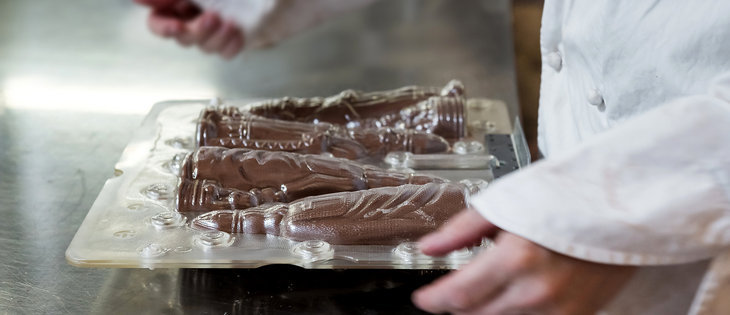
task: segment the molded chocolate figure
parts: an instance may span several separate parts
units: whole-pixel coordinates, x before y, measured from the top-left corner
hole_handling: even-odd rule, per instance
[[[422,101],[435,96],[441,96],[464,97],[464,88],[462,83],[456,80],[452,80],[444,88],[413,86],[408,86],[386,91],[363,92],[354,90],[345,90],[336,95],[325,98],[320,97],[306,98],[299,98],[287,97],[265,101],[253,105],[249,110],[252,114],[275,119],[305,122],[321,121],[341,125],[345,125],[353,121],[371,118],[378,118],[388,114],[396,113],[405,108],[413,106]]]
[[[286,197],[281,191],[270,188],[253,188],[246,191],[230,188],[223,187],[213,180],[194,180],[183,178],[180,183],[176,202],[178,212],[199,212],[215,210],[234,209],[244,209],[272,202],[283,202],[287,201]]]
[[[393,127],[397,129],[409,129],[433,133],[443,137],[451,141],[457,141],[465,136],[465,122],[464,111],[466,99],[462,97],[442,96],[436,96],[420,102],[414,106],[408,107],[397,112],[384,115],[377,118],[364,119],[357,121],[358,125],[364,128],[372,128]]]
[[[405,185],[394,187],[387,187],[351,192],[342,192],[304,198],[287,204],[283,203],[268,204],[244,210],[233,210],[213,211],[199,216],[192,221],[193,225],[200,228],[218,230],[231,233],[264,234],[274,235],[297,241],[314,240],[323,240],[333,244],[364,244],[368,245],[391,244],[414,240],[436,229],[452,216],[466,207],[468,193],[464,185],[451,183],[430,183],[422,185]]]
[[[179,190],[178,205],[179,211],[204,211],[220,209],[243,209],[271,201],[288,202],[305,197],[336,192],[362,190],[379,187],[396,186],[406,184],[421,184],[446,182],[441,178],[427,175],[411,174],[385,170],[342,159],[316,155],[303,155],[294,153],[243,149],[230,149],[219,147],[201,147],[190,154],[186,159],[181,172],[181,185]]]
[[[294,98],[288,97],[266,101],[249,107],[250,113],[260,116],[274,119],[313,123],[325,122],[352,128],[375,128],[392,127],[400,129],[411,129],[432,132],[450,140],[455,140],[465,137],[464,119],[464,106],[466,101],[463,84],[453,79],[439,92],[437,88],[427,87],[409,86],[389,91],[365,92],[346,90],[337,95],[326,98]]]
[[[264,118],[240,113],[236,108],[228,107],[212,108],[204,110],[199,121],[196,136],[199,146],[219,146],[231,148],[243,148],[261,150],[296,152],[306,154],[316,154],[329,152],[336,156],[354,159],[362,158],[367,156],[367,150],[360,144],[334,129],[332,125],[326,124],[313,124],[293,122]]]
[[[444,138],[427,132],[412,130],[398,130],[390,128],[370,129],[362,129],[356,128],[348,130],[326,123],[313,124],[264,118],[240,112],[237,108],[229,107],[205,109],[201,115],[196,135],[199,146],[220,146],[232,148],[243,148],[263,150],[294,152],[308,154],[330,153],[337,157],[352,159],[379,159],[389,152],[398,151],[405,151],[418,154],[448,152],[450,145]]]

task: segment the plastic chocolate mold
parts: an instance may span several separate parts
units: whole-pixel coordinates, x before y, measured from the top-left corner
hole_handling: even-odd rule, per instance
[[[202,111],[210,106],[209,101],[173,101],[156,104],[138,129],[115,167],[120,172],[107,181],[66,252],[67,260],[74,265],[88,267],[193,268],[251,268],[271,264],[291,264],[311,268],[374,268],[451,269],[464,264],[488,245],[458,251],[443,257],[424,256],[410,237],[388,239],[366,245],[343,242],[336,238],[306,237],[285,238],[279,235],[236,233],[203,229],[195,225],[201,212],[178,212],[179,190],[188,160],[196,142],[196,124]],[[463,99],[463,137],[449,140],[450,151],[430,154],[387,152],[365,162],[369,165],[365,171],[351,168],[359,174],[399,169],[398,174],[407,174],[413,171],[433,180],[431,186],[448,185],[462,187],[464,196],[486,188],[495,177],[494,168],[511,169],[520,165],[508,165],[513,161],[528,161],[521,131],[509,116],[504,102],[486,99]],[[454,91],[444,93],[439,89],[427,89],[419,99],[403,105],[396,115],[413,113],[418,103],[433,97],[447,98],[463,92],[455,85]],[[290,199],[294,185],[279,185],[277,191],[288,197],[277,201],[285,205],[306,204],[307,199],[328,195],[300,196]],[[343,122],[327,122],[342,132],[376,123],[375,120],[360,119]],[[253,105],[274,104],[252,100],[230,101],[216,100],[217,106],[233,106],[246,113]],[[364,217],[387,216],[388,208],[376,207],[360,213]],[[325,161],[338,158],[333,152],[325,152],[319,156]],[[228,204],[230,193],[218,193],[218,200]],[[345,101],[363,97],[345,93],[338,96]],[[388,128],[405,131],[406,123],[394,124]],[[399,175],[403,185],[408,183],[410,175]],[[504,141],[485,141],[492,136],[508,139]],[[354,190],[346,193],[358,194],[368,190]],[[312,231],[295,230],[301,236]],[[298,218],[294,227],[305,222]],[[252,189],[238,189],[250,193]],[[505,152],[514,156],[504,156]]]

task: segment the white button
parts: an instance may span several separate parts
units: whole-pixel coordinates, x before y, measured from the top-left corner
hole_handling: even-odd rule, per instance
[[[562,58],[561,54],[557,51],[553,51],[546,56],[546,61],[548,65],[556,71],[560,71],[562,67]]]
[[[588,91],[587,95],[587,99],[590,104],[596,106],[600,106],[604,104],[604,100],[599,90],[595,89],[592,89]]]

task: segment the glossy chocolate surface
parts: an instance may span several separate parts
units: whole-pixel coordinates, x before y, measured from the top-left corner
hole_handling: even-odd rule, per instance
[[[431,132],[451,140],[463,138],[465,134],[464,121],[464,104],[466,100],[462,83],[453,79],[443,88],[410,86],[388,91],[366,92],[347,90],[337,95],[325,98],[294,98],[288,97],[266,101],[250,107],[250,113],[260,116],[276,119],[303,122],[326,122],[352,128],[378,128],[391,127],[401,129],[410,129]]]
[[[412,241],[436,229],[452,216],[466,207],[467,192],[463,185],[450,183],[431,183],[422,185],[405,185],[394,187],[385,187],[359,191],[335,193],[305,198],[289,203],[268,204],[244,210],[231,210],[213,211],[199,216],[193,220],[193,226],[233,233],[262,234],[276,235],[297,241],[312,240],[323,240],[333,244],[395,244],[405,241]]]
[[[202,147],[193,151],[186,159],[181,170],[181,185],[178,191],[178,211],[204,211],[224,209],[243,209],[274,201],[288,202],[305,197],[336,192],[361,190],[373,188],[411,184],[442,183],[444,179],[433,176],[390,171],[344,159],[315,155],[304,155],[286,152],[240,149],[231,149],[220,147]]]
[[[373,129],[369,128],[360,128],[346,129],[327,123],[306,123],[273,119],[250,115],[234,107],[213,107],[203,111],[197,127],[196,135],[198,146],[219,146],[233,148],[242,148],[262,150],[294,152],[308,154],[330,153],[336,156],[355,160],[379,158],[392,151],[406,151],[416,153],[439,153],[448,152],[450,148],[449,143],[443,137],[424,131],[384,128]]]
[[[275,190],[271,188],[252,188],[248,190],[242,190],[224,187],[217,182],[212,180],[194,180],[183,178],[180,183],[176,202],[178,212],[198,212],[214,210],[235,209],[244,209],[270,202],[282,202],[286,201],[286,196],[279,190]]]
[[[196,226],[238,233],[279,235],[294,240],[325,240],[334,244],[392,244],[406,240],[413,240],[436,228],[455,212],[466,207],[464,185],[446,184],[441,178],[392,172],[338,158],[356,160],[380,159],[390,152],[441,153],[450,151],[449,141],[464,138],[464,87],[459,81],[453,81],[443,88],[410,86],[393,90],[367,93],[349,90],[328,98],[283,98],[253,105],[245,111],[235,107],[209,107],[201,113],[196,135],[199,148],[190,155],[183,166],[178,201],[178,211],[226,210],[207,213],[195,219]],[[327,152],[337,158],[315,155]]]

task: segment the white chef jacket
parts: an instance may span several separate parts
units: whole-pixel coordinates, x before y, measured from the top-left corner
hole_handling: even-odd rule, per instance
[[[595,262],[642,266],[632,280],[603,312],[609,314],[730,314],[730,0],[673,1],[619,0],[546,0],[540,41],[543,60],[539,126],[539,146],[546,159],[497,182],[470,203],[490,221],[500,227],[563,254]]]
[[[539,127],[539,145],[545,159],[497,182],[471,201],[472,206],[497,226],[563,254],[595,262],[642,266],[633,278],[602,313],[611,314],[730,314],[730,0],[581,0],[546,0],[541,39],[543,62]],[[344,1],[332,0],[287,1],[265,0],[195,0],[206,8],[218,10],[244,27],[248,47],[265,46],[337,12],[363,5],[373,0]]]

